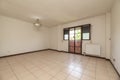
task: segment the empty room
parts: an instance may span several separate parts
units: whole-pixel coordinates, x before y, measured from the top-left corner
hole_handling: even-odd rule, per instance
[[[0,80],[120,80],[120,0],[0,0]]]

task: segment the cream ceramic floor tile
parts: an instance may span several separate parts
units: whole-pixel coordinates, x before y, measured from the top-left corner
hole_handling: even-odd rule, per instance
[[[76,78],[80,79],[82,75],[82,73],[76,71],[72,71],[70,74],[70,76],[76,77]]]
[[[56,74],[53,78],[55,78],[57,80],[58,79],[59,80],[63,80],[67,78],[69,74],[64,72],[60,72]]]
[[[86,75],[82,75],[81,79],[79,80],[97,80],[94,78]],[[101,80],[102,80],[102,79],[101,78]]]
[[[72,76],[68,76],[70,77],[66,77],[68,78],[64,80],[80,80],[80,79]]]
[[[110,62],[105,60],[105,59],[96,58],[84,56],[72,54],[68,54],[68,53],[52,51],[48,50],[48,51],[35,52],[33,53],[21,55],[5,58],[0,58],[0,80],[120,80],[120,79]]]

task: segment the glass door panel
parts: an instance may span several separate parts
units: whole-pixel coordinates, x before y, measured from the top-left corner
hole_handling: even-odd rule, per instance
[[[69,52],[74,53],[75,52],[74,47],[69,47]]]
[[[74,52],[74,48],[75,44],[74,39],[74,35],[75,33],[74,28],[70,28],[69,33],[69,52],[75,53]]]
[[[76,27],[75,30],[75,53],[81,53],[81,27]]]
[[[81,53],[81,51],[80,47],[75,47],[75,53]]]

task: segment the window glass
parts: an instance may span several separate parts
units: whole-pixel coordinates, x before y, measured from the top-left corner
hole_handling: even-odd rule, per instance
[[[63,30],[63,40],[68,40],[69,30],[70,29],[66,28]]]
[[[83,25],[82,28],[82,34],[83,32],[82,39],[85,40],[90,40],[90,34],[91,36],[90,31],[90,24],[86,24],[88,25]]]

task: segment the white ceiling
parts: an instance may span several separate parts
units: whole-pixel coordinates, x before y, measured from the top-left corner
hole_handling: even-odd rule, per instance
[[[46,26],[52,26],[61,24],[73,21],[87,17],[88,17],[104,13],[110,10],[111,7],[114,0],[0,0],[0,14],[12,17],[23,20],[31,22],[35,21],[34,20],[34,18],[38,17],[40,18],[43,25]]]

